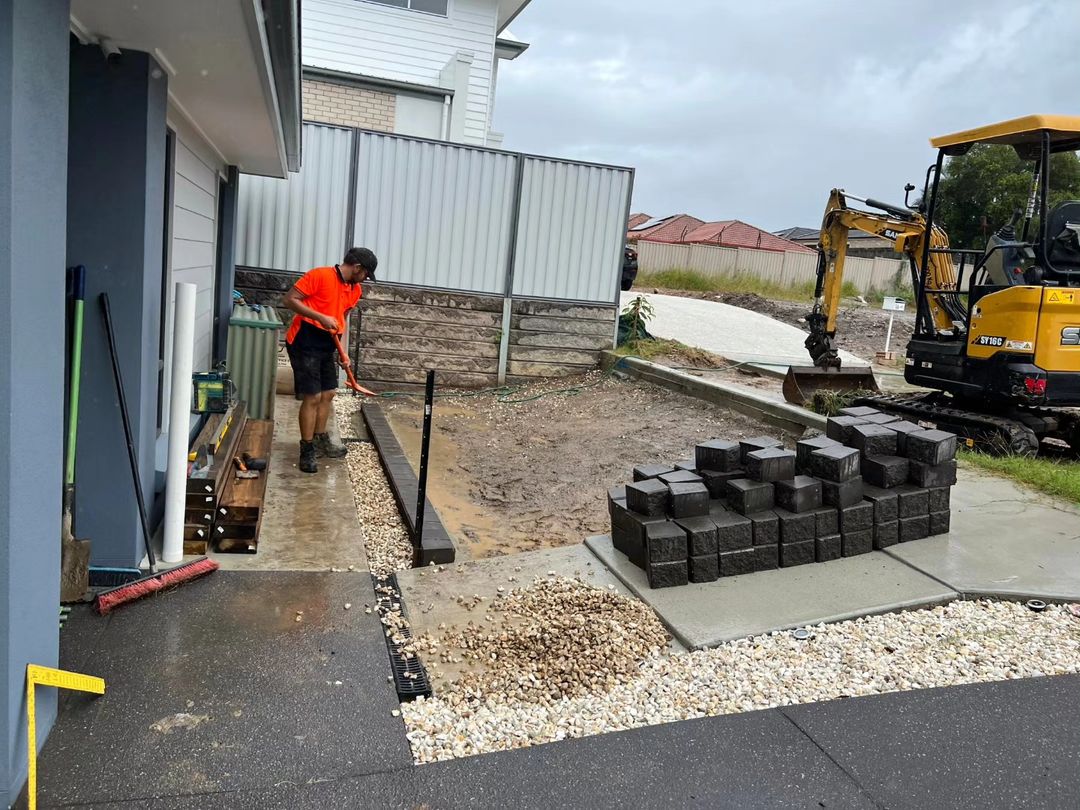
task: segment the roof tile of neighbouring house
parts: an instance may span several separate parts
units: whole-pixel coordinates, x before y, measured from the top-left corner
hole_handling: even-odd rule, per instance
[[[643,213],[634,213],[630,215],[627,227],[629,231],[651,220],[653,216]]]
[[[807,241],[812,240],[816,242],[819,238],[820,232],[818,228],[809,228],[796,226],[773,233],[778,237],[794,241]]]
[[[760,229],[737,220],[729,220],[704,224],[687,234],[682,241],[688,243],[712,244],[728,247],[737,247],[777,251],[800,252],[813,252],[810,248]]]
[[[627,236],[628,241],[649,240],[647,241],[678,243],[684,241],[686,235],[703,224],[702,220],[686,214],[681,214],[650,220],[629,230]]]

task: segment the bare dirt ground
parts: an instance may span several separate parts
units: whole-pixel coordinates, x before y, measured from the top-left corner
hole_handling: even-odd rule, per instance
[[[650,385],[623,381],[598,373],[556,381],[517,392],[511,399],[527,399],[548,390],[579,387],[575,395],[552,394],[524,402],[500,402],[492,395],[443,398],[435,403],[428,495],[458,547],[461,559],[488,557],[580,543],[588,535],[608,532],[607,489],[630,480],[632,467],[641,463],[674,462],[690,458],[695,444],[713,438],[742,438],[759,435],[780,436],[780,432],[736,413]],[[397,436],[415,466],[419,453],[422,402],[414,398],[388,401],[383,404]]]
[[[845,301],[838,316],[836,346],[872,362],[876,352],[884,350],[889,314],[877,307]],[[805,317],[811,307],[811,303],[767,299],[754,293],[699,292],[649,288],[647,292],[706,300],[712,300],[754,311],[795,326],[806,331]],[[891,347],[894,352],[901,351],[911,337],[914,327],[914,312],[896,313],[894,322]]]

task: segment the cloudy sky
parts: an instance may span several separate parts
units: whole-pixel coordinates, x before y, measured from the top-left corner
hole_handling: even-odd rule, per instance
[[[1080,115],[1080,0],[907,0],[903,2],[850,2],[846,0],[678,0],[669,3],[640,0],[534,0],[510,27],[515,36],[532,44],[524,56],[500,68],[495,128],[506,133],[506,148],[636,167],[634,210],[659,215],[686,212],[705,219],[741,219],[772,231],[792,225],[817,226],[830,188],[900,202],[904,182],[920,183],[934,156],[928,137],[1035,112]]]

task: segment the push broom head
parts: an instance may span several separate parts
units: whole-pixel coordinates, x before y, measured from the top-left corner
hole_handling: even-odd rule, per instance
[[[98,613],[103,615],[126,603],[134,601],[154,593],[173,588],[218,570],[219,564],[205,556],[162,573],[150,575],[121,586],[104,591],[98,594],[95,600],[95,607]]]

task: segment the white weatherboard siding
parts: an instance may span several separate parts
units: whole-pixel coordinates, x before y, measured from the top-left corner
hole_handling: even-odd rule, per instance
[[[162,382],[163,423],[167,425],[170,391],[170,377],[175,289],[176,282],[194,283],[197,287],[193,366],[195,371],[209,370],[212,360],[212,339],[217,246],[218,173],[225,168],[213,150],[188,122],[170,113],[169,124],[175,131],[173,194],[171,213],[171,237],[169,245],[169,276],[166,292],[168,302],[165,311],[165,352],[166,372]]]
[[[467,99],[455,97],[454,104],[466,103],[465,143],[484,145],[488,130],[497,17],[495,0],[451,0],[448,18],[357,0],[305,0],[303,7],[303,60],[305,66],[427,85],[438,85],[440,72],[456,52],[463,51],[473,55]]]

